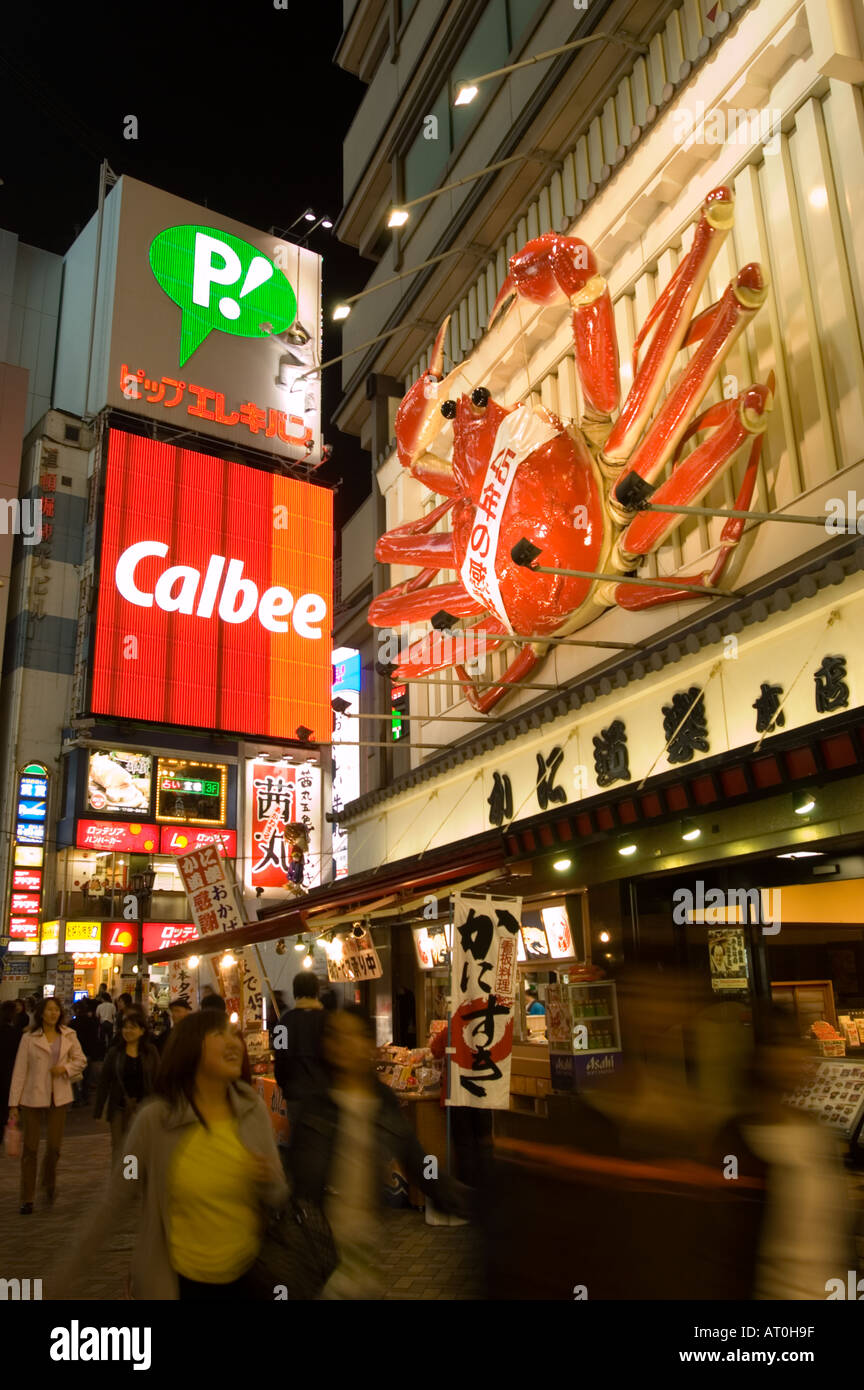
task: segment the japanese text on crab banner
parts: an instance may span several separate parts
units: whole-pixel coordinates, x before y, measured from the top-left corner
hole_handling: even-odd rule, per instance
[[[451,984],[452,1008],[450,1075],[447,1104],[482,1108],[509,1109],[510,1071],[513,1036],[513,1009],[517,975],[517,947],[522,899],[470,899],[457,894],[454,901],[454,927]]]
[[[216,846],[205,846],[192,853],[178,857],[177,863],[185,888],[194,920],[200,937],[236,930],[245,925],[237,907],[233,885],[233,876],[229,862],[219,856]]]

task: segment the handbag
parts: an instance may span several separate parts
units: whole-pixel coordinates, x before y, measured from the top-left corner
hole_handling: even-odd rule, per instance
[[[270,1215],[258,1256],[247,1277],[252,1298],[271,1301],[276,1298],[297,1301],[313,1300],[318,1297],[338,1263],[339,1259],[329,1222],[322,1208],[317,1203],[291,1198],[285,1208]]]
[[[21,1156],[23,1144],[21,1131],[16,1117],[10,1117],[4,1129],[4,1149],[7,1156],[11,1159],[16,1159]]]

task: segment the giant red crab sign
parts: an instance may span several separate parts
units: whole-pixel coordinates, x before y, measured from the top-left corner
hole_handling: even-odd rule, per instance
[[[475,619],[436,647],[429,633],[403,653],[392,675],[398,682],[453,665],[472,706],[485,713],[516,683],[526,678],[549,647],[542,639],[565,636],[583,627],[612,604],[633,610],[693,598],[693,585],[716,586],[744,527],[741,517],[726,521],[714,565],[701,575],[676,577],[669,588],[536,573],[513,559],[512,550],[525,537],[542,553],[544,567],[627,576],[680,525],[684,515],[644,510],[646,504],[695,505],[730,465],[741,446],[750,441],[749,460],[734,507],[745,511],[752,502],[762,441],[773,396],[773,378],[696,414],[724,358],[767,296],[767,281],[758,263],[741,268],[717,303],[692,317],[712,264],[733,223],[733,196],[722,186],[707,194],[688,250],[634,342],[632,385],[619,414],[618,350],[610,294],[590,248],[578,238],[544,233],[514,255],[489,323],[513,294],[543,306],[565,297],[572,307],[573,352],[586,408],[579,423],[563,422],[540,406],[501,407],[482,386],[451,401],[443,368],[444,323],[436,339],[429,368],[406,393],[396,416],[396,437],[399,462],[445,501],[423,518],[394,528],[379,539],[375,554],[380,562],[421,567],[420,573],[375,598],[368,612],[372,626],[389,627],[436,618]],[[467,671],[472,626],[481,628],[490,647],[509,642],[519,648],[495,688],[480,690]],[[659,408],[654,412],[678,352],[696,346]],[[698,432],[706,436],[684,459],[681,449]],[[457,571],[456,582],[433,584],[441,570]],[[452,512],[450,532],[432,532],[445,513]],[[437,437],[452,421],[452,448]],[[669,478],[659,480],[671,460]]]

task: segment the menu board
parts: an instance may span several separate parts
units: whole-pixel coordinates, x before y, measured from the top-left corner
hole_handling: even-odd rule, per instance
[[[819,1060],[808,1064],[795,1091],[783,1096],[783,1103],[791,1107],[811,1113],[846,1138],[851,1138],[864,1108],[864,1064],[839,1060]]]

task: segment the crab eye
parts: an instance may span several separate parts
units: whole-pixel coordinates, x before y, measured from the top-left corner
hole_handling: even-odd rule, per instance
[[[457,410],[456,402],[451,400],[447,400],[442,403],[440,408],[443,416],[448,419],[452,419],[456,416]]]
[[[490,397],[490,393],[488,389],[484,387],[478,387],[473,390],[471,398],[474,405],[479,408],[486,408]]]

